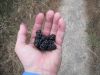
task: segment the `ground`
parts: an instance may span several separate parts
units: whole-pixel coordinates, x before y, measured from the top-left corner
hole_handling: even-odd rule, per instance
[[[62,61],[61,70],[59,71],[59,75],[100,75],[100,33],[100,21],[99,23],[100,17],[100,1],[98,0],[56,0],[0,0],[0,75],[19,75],[22,73],[23,69],[22,65],[18,59],[14,51],[15,44],[17,31],[18,31],[20,23],[23,22],[27,23],[29,26],[29,33],[32,26],[33,25],[35,16],[40,12],[45,12],[50,9],[61,12],[61,13],[64,18],[66,22],[66,31],[63,46],[63,57]]]
[[[19,27],[20,23],[23,22],[27,23],[29,28],[29,34],[30,32],[30,31],[34,23],[34,19],[37,13],[38,14],[40,12],[44,12],[44,14],[47,10],[52,9],[56,11],[59,4],[59,1],[55,0],[0,0],[0,75],[20,75],[23,70],[22,64],[20,62],[16,55],[14,50],[16,39],[17,34]]]

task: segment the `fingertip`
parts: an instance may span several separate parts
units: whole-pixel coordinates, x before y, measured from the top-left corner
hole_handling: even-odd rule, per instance
[[[39,13],[36,17],[35,21],[37,24],[41,24],[42,23],[44,18],[44,14],[43,13]]]
[[[56,12],[54,17],[58,19],[62,18],[61,17],[60,13],[58,12]]]
[[[61,13],[57,12],[56,11],[55,16],[60,16],[60,14]]]
[[[20,26],[20,31],[19,29],[20,33],[26,33],[27,31],[27,27],[25,23],[21,23]]]
[[[60,13],[58,12],[56,12],[54,16],[53,24],[58,24],[58,22],[61,17]]]
[[[23,28],[24,24],[23,21],[20,25],[20,29]]]
[[[54,11],[53,10],[49,10],[46,14],[47,16],[46,17],[47,21],[48,19],[53,17],[54,15]]]
[[[53,10],[49,10],[47,13],[47,14],[51,14],[55,12]]]
[[[65,26],[65,22],[63,18],[62,18],[60,19],[59,20],[59,28],[63,31],[65,31],[66,27]]]
[[[40,12],[37,16],[42,16],[43,18],[44,14]]]
[[[64,24],[64,19],[62,18],[59,19],[59,24]]]

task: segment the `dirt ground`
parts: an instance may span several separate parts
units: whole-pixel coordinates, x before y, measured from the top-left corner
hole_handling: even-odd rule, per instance
[[[21,73],[23,70],[22,64],[21,64],[16,55],[14,51],[15,44],[17,31],[18,31],[20,23],[23,22],[27,23],[29,26],[29,32],[30,34],[30,30],[33,25],[34,21],[34,17],[40,12],[44,12],[44,14],[47,10],[52,9],[56,11],[57,11],[57,8],[59,4],[59,1],[57,0],[0,0],[0,75],[21,75]]]

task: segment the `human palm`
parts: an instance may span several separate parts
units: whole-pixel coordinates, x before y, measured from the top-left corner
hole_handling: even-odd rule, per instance
[[[43,52],[39,51],[34,45],[33,43],[36,35],[36,31],[41,29],[44,17],[43,13],[39,13],[36,17],[34,26],[32,30],[31,39],[29,43],[27,45],[26,43],[27,35],[26,37],[27,33],[27,28],[23,22],[20,26],[20,29],[19,30],[16,44],[15,51],[17,54],[24,67],[25,71],[32,72],[39,72],[43,74],[50,75],[48,74],[56,75],[59,69],[61,62],[61,58],[62,50],[61,45],[62,47],[63,38],[65,27],[64,22],[59,13],[58,12],[54,13],[54,11],[50,10],[46,13],[46,19],[44,27],[43,34],[46,35],[55,34],[56,36],[56,40],[55,45],[56,43],[57,48],[56,50]]]

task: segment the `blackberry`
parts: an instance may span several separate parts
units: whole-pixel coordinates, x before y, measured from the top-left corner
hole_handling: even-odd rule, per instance
[[[53,41],[55,41],[56,36],[53,34],[49,36],[49,39]]]
[[[42,34],[41,30],[37,30],[39,31],[36,31],[37,36],[38,34]]]
[[[36,37],[34,38],[41,39],[42,35],[41,29],[40,31],[39,29],[36,33]]]
[[[42,38],[42,42],[46,40],[48,38],[46,36],[42,35],[41,40]]]
[[[40,49],[43,51],[48,49],[48,41],[46,40],[40,45]]]
[[[48,45],[48,51],[53,50],[57,49],[56,48],[56,45],[55,44],[52,44]]]
[[[38,48],[40,48],[40,46],[42,42],[42,40],[40,39],[36,39],[34,42],[34,46]]]
[[[34,46],[40,50],[41,51],[51,51],[56,49],[56,45],[55,44],[54,45],[56,36],[54,34],[47,36],[43,35],[41,31],[42,30],[38,30],[36,33],[35,41],[34,42]]]
[[[48,40],[49,45],[50,44],[54,44],[54,41]]]

